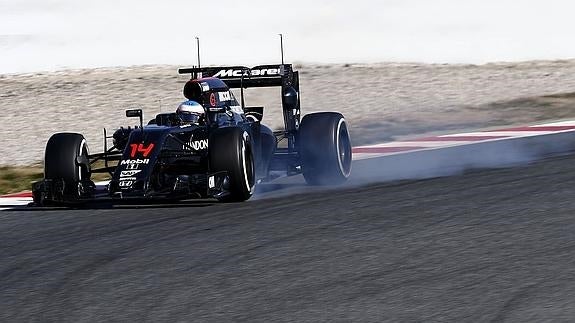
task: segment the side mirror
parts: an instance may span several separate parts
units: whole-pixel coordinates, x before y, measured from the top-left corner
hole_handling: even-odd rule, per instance
[[[142,110],[140,109],[129,109],[131,110],[126,110],[126,117],[142,117],[143,115]]]
[[[139,117],[140,124],[140,128],[141,128],[143,132],[143,114],[142,109],[129,109],[131,110],[126,110],[126,117],[130,117],[128,118],[135,117]]]
[[[283,97],[283,105],[284,109],[293,110],[291,109],[296,109],[298,104],[298,93],[293,87],[289,87],[284,90]]]

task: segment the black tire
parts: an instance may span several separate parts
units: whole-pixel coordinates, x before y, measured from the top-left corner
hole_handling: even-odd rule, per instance
[[[87,157],[89,153],[88,147],[85,139],[81,134],[73,133],[56,133],[48,141],[45,152],[44,175],[45,179],[59,180],[63,180],[65,184],[65,189],[64,193],[69,196],[78,196],[78,183],[82,181],[86,181],[90,180],[90,169],[89,164],[78,164],[78,157],[83,156]]]
[[[231,127],[218,129],[210,136],[209,151],[210,172],[227,171],[230,180],[229,187],[230,194],[217,199],[222,202],[238,202],[247,200],[252,196],[255,184],[255,171],[251,140],[249,134],[241,128]]]
[[[334,112],[322,112],[305,115],[302,119],[299,130],[299,149],[301,160],[303,176],[308,184],[313,185],[331,185],[343,183],[349,176],[351,171],[352,149],[346,122],[342,114]]]

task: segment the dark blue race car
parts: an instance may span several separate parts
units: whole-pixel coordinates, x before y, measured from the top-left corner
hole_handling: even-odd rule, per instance
[[[173,113],[161,113],[144,125],[142,111],[138,109],[126,110],[126,116],[140,118],[140,127],[117,129],[110,138],[104,133],[104,153],[90,154],[84,136],[77,133],[56,133],[49,139],[45,152],[45,179],[33,184],[34,205],[49,205],[75,205],[102,199],[113,200],[182,200],[194,198],[212,198],[226,202],[245,201],[251,197],[257,183],[273,180],[279,176],[290,176],[302,173],[307,183],[314,185],[339,184],[347,179],[351,169],[351,145],[345,119],[340,113],[332,112],[311,113],[300,119],[299,76],[289,63],[248,68],[240,66],[179,69],[180,74],[191,74],[191,78],[184,86],[183,94],[188,99]],[[261,123],[264,107],[244,106],[244,89],[256,87],[280,87],[285,128],[278,131],[272,131]],[[97,189],[90,176],[96,173],[110,173],[111,179],[105,190]],[[240,88],[241,98],[239,103],[232,92],[233,88]]]

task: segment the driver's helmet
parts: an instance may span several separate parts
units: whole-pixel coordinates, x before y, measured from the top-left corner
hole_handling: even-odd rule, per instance
[[[183,124],[198,124],[205,112],[204,107],[195,101],[189,100],[190,101],[185,101],[181,103],[178,107],[176,111],[177,116],[178,116]]]

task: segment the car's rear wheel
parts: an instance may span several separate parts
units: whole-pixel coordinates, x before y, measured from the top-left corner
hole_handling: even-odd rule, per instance
[[[313,185],[330,185],[343,183],[349,176],[351,171],[352,149],[346,122],[342,114],[334,112],[322,112],[305,115],[302,119],[299,130],[299,149],[301,160],[302,172],[307,183]]]
[[[209,151],[210,171],[215,172],[226,171],[229,179],[229,194],[219,197],[218,200],[224,202],[236,202],[248,200],[252,196],[255,184],[255,171],[251,140],[249,134],[241,128],[230,127],[218,129],[210,136]]]
[[[80,186],[82,182],[89,182],[91,174],[90,171],[90,165],[87,158],[89,154],[88,146],[85,139],[81,134],[73,133],[56,133],[48,141],[45,152],[44,175],[45,179],[54,180],[61,180],[64,184],[64,195],[70,198],[79,197],[82,191]]]

